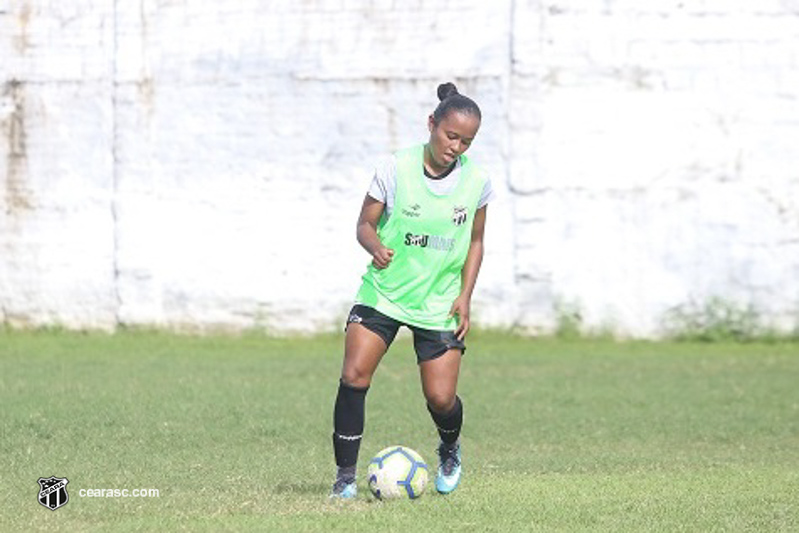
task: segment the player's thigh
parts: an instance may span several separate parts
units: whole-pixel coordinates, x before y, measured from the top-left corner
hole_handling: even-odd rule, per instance
[[[439,412],[445,412],[450,410],[454,407],[459,373],[462,356],[461,350],[457,348],[448,350],[438,357],[420,362],[419,365],[423,391],[426,399],[431,408]]]
[[[344,382],[352,386],[361,387],[369,386],[372,377],[380,361],[388,348],[387,344],[381,336],[360,324],[354,323],[348,325],[345,340],[345,354],[342,368],[341,377]]]

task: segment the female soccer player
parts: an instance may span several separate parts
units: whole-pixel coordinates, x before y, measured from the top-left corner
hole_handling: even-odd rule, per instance
[[[356,496],[356,464],[364,427],[365,397],[375,370],[402,325],[411,329],[427,407],[441,437],[438,452],[440,462],[435,486],[440,493],[449,493],[457,487],[461,474],[461,455],[459,441],[464,409],[456,391],[461,358],[465,348],[464,339],[470,327],[470,303],[483,256],[483,239],[487,205],[493,194],[489,178],[464,154],[474,140],[481,123],[481,111],[473,100],[460,94],[451,82],[438,86],[439,105],[428,118],[429,139],[427,143],[401,150],[379,165],[361,210],[357,225],[357,240],[373,256],[347,321],[344,359],[334,410],[333,441],[338,474],[330,497],[351,498]]]

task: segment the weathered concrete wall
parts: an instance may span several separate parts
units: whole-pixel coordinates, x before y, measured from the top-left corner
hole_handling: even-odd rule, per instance
[[[480,325],[550,329],[562,304],[579,306],[587,327],[611,326],[622,334],[647,336],[659,333],[664,313],[676,305],[717,297],[754,306],[769,320],[790,328],[799,311],[799,156],[793,146],[799,135],[799,1],[779,1],[475,1],[412,2],[327,0],[223,3],[143,0],[137,2],[23,0],[0,3],[0,173],[0,320],[13,324],[61,324],[71,327],[113,327],[119,324],[203,327],[265,327],[276,332],[338,328],[369,259],[354,240],[354,223],[375,162],[384,153],[426,138],[425,118],[435,105],[435,85],[451,79],[482,105],[485,122],[472,152],[491,172],[499,198],[489,209],[487,252],[473,306]]]
[[[521,302],[522,323],[539,323],[549,315],[546,299],[580,303],[586,322],[597,327],[605,323],[635,334],[651,334],[660,328],[663,315],[670,307],[717,298],[753,307],[774,323],[789,328],[797,316],[799,297],[799,153],[792,147],[799,131],[799,103],[796,88],[799,77],[799,2],[707,1],[696,2],[638,1],[518,3],[515,15],[511,112],[512,151],[510,185],[517,194],[517,285],[531,299]]]
[[[112,210],[114,165],[113,142],[113,21],[106,2],[85,2],[71,6],[56,2],[0,2],[0,162],[0,319],[13,324],[40,324],[63,323],[72,326],[105,327],[114,322],[116,307],[114,269],[114,228]]]

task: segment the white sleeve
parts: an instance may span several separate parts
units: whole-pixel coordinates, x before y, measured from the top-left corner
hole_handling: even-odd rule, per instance
[[[393,206],[396,188],[396,161],[393,155],[385,158],[379,162],[375,169],[375,173],[368,190],[368,195],[374,199],[386,205],[386,214],[389,215]]]
[[[372,180],[368,189],[367,194],[373,199],[386,204],[386,185],[385,180],[381,178],[380,173],[376,170]]]
[[[490,178],[486,176],[486,179],[477,208],[479,209],[487,205],[491,201],[495,200],[496,195],[493,189]]]

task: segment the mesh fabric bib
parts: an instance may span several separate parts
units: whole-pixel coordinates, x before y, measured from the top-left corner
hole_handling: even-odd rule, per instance
[[[456,319],[447,316],[455,299],[459,296],[462,284],[461,273],[471,241],[472,222],[486,179],[464,155],[460,156],[461,166],[459,180],[450,194],[438,195],[428,189],[423,168],[423,146],[419,145],[397,152],[396,194],[391,217],[381,219],[377,232],[383,245],[395,251],[388,269],[377,269],[370,263],[355,302],[373,307],[382,313],[402,322],[427,329],[440,330],[451,330],[456,328]]]

